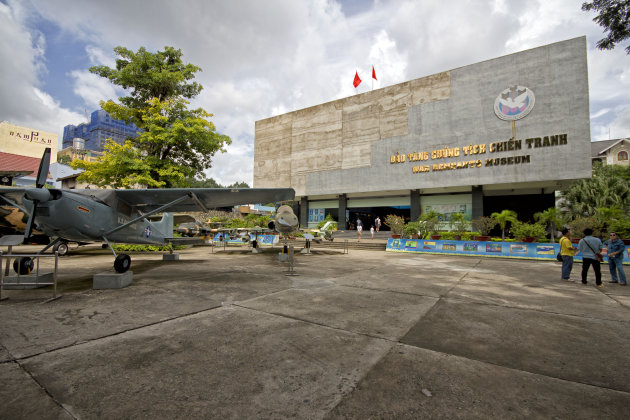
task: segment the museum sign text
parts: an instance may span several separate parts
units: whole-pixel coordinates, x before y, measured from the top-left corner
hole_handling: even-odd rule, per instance
[[[429,151],[417,151],[406,153],[397,153],[390,156],[390,164],[396,164],[408,162],[422,162],[412,167],[413,173],[419,173],[470,168],[491,167],[509,165],[517,165],[530,163],[531,159],[529,154],[519,154],[507,157],[492,157],[480,156],[494,153],[526,150],[536,148],[561,146],[567,144],[567,134],[530,138],[523,140],[512,140],[482,144],[472,144],[461,147],[446,147]],[[455,162],[441,163],[434,161],[447,158],[464,158]],[[432,164],[423,164],[433,160]]]

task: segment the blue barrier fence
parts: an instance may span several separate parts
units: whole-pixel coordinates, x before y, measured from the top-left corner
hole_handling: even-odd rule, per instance
[[[389,238],[387,244],[386,251],[416,253],[448,254],[493,257],[502,257],[547,260],[554,260],[561,247],[558,243],[493,242],[479,241],[434,240],[418,239],[399,239]],[[630,247],[626,247],[626,257],[623,264],[630,264]],[[582,256],[580,252],[574,257],[574,261],[582,261]],[[604,248],[602,252],[605,262],[607,262],[606,249]]]

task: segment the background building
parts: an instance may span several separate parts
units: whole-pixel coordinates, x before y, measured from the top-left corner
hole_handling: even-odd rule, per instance
[[[36,129],[14,125],[4,121],[0,123],[0,152],[41,159],[46,147],[51,147],[51,162],[56,161],[58,145],[58,136],[57,134]]]
[[[606,165],[616,164],[628,166],[629,165],[630,145],[630,138],[623,138],[621,139],[616,139],[592,142],[591,144],[593,161],[600,161]]]
[[[78,138],[85,140],[84,149],[93,151],[102,152],[106,139],[110,138],[115,142],[121,144],[128,138],[133,138],[137,137],[140,130],[135,124],[127,124],[123,121],[112,118],[106,111],[101,109],[92,112],[90,122],[78,125],[79,126],[69,125],[65,126],[63,135],[62,146],[65,149],[73,147],[73,139]]]
[[[505,209],[515,210],[522,221],[532,217],[533,213],[555,206],[555,192],[575,180],[591,177],[591,155],[586,45],[584,36],[475,64],[258,121],[255,128],[254,187],[293,187],[300,202],[300,222],[303,226],[316,224],[310,215],[332,214],[343,228],[360,216],[368,228],[377,215],[383,220],[387,214],[399,214],[414,220],[423,212],[432,209],[444,214],[463,212],[474,218]]]

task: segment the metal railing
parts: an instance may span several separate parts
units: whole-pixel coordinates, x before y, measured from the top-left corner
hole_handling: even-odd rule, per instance
[[[58,298],[57,293],[58,253],[50,254],[13,254],[11,253],[5,254],[0,250],[0,301],[8,298],[2,298],[2,292],[6,286],[15,286],[16,288],[22,286],[33,286],[38,287],[49,286],[53,286],[53,297],[45,301],[48,302]],[[35,281],[10,283],[5,283],[5,277],[8,277],[11,259],[17,260],[24,257],[33,258],[36,264],[34,272],[33,270]],[[40,258],[54,258],[53,282],[39,281],[40,273]],[[21,277],[33,278],[33,274],[22,275],[18,272],[16,275],[18,279]],[[6,266],[4,265],[6,259]]]

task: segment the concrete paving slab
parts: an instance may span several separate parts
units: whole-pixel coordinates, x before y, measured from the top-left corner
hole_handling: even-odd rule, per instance
[[[381,291],[334,286],[325,288],[302,290],[293,289],[254,299],[241,303],[245,307],[307,321],[322,325],[362,334],[396,340],[403,336],[436,302],[436,298]]]
[[[428,418],[469,419],[473,418],[486,419],[531,418],[552,419],[590,419],[597,418],[616,419],[627,418],[630,394],[578,383],[574,383],[455,356],[402,345],[398,345],[370,371],[349,397],[345,398],[326,418],[331,419],[363,418],[380,419],[407,419]]]
[[[250,266],[254,271],[255,276],[243,275],[242,268],[225,265],[195,263],[192,259],[187,265],[165,269],[163,264],[158,263],[134,272],[134,283],[125,289],[111,290],[91,290],[91,278],[78,281],[84,288],[79,292],[70,292],[73,288],[65,282],[62,287],[66,292],[60,300],[41,305],[41,300],[34,299],[33,291],[12,291],[5,293],[11,297],[0,305],[0,334],[3,344],[13,357],[25,357],[137,328],[181,316],[221,306],[223,302],[232,302],[286,289],[291,282],[279,273],[257,273],[255,263]],[[41,297],[49,297],[50,291],[44,291]],[[67,278],[65,271],[73,269],[67,266],[62,269]],[[181,273],[174,274],[172,268]]]
[[[374,364],[388,352],[394,343],[232,306],[204,312],[30,358],[24,362],[25,367],[54,398],[77,418],[321,418],[346,396]]]
[[[557,280],[530,278],[522,280],[510,275],[478,273],[471,272],[462,279],[449,293],[449,297],[465,299],[471,301],[558,313],[586,316],[593,316],[594,312],[600,318],[630,321],[630,311],[624,310],[619,302],[595,288],[576,283]]]
[[[0,417],[7,419],[73,419],[73,417],[48,395],[46,391],[27,373],[15,362],[0,363],[0,378],[2,378],[2,389],[8,389],[13,391],[10,393],[0,391],[2,398],[0,405]]]
[[[434,267],[430,256],[424,255],[408,256],[397,254],[387,261],[381,261],[373,267],[346,274],[335,281],[339,284],[356,287],[380,289],[388,291],[438,297],[445,295],[456,285],[458,281],[470,271],[478,261],[474,261],[469,258],[449,261],[443,261],[436,259]]]
[[[625,350],[630,340],[630,330],[627,322],[582,317],[467,302],[453,299],[443,299],[401,339],[402,343],[539,374],[623,391],[630,392],[630,370],[619,366],[630,366],[630,353]]]

